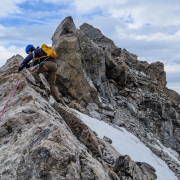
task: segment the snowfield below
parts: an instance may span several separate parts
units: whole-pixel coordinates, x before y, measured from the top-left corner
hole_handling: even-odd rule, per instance
[[[147,147],[135,136],[127,131],[126,130],[125,128],[120,128],[122,127],[115,128],[109,125],[109,124],[94,118],[92,118],[86,115],[75,110],[75,112],[79,114],[80,119],[94,131],[97,133],[99,138],[103,138],[105,136],[109,137],[112,141],[112,146],[122,155],[129,155],[133,161],[138,162],[145,162],[149,164],[155,168],[156,170],[157,180],[177,180],[177,178],[174,174],[169,168],[163,160],[158,157]],[[173,151],[169,148],[168,150],[166,147],[165,151],[167,152],[169,150],[168,154],[172,154]]]

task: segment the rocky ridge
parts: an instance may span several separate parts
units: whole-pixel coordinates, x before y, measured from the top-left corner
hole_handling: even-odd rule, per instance
[[[46,90],[42,90],[38,87],[34,85],[34,80],[31,76],[21,83],[15,95],[6,110],[0,123],[0,159],[1,163],[0,174],[2,179],[96,179],[101,179],[105,180],[112,179],[140,179],[145,180],[156,179],[155,169],[149,165],[143,162],[139,163],[132,161],[130,157],[120,155],[111,145],[111,140],[106,137],[101,139],[86,125],[80,120],[72,108],[106,122],[115,127],[125,127],[127,130],[135,135],[157,155],[165,161],[169,167],[176,175],[180,180],[180,165],[178,161],[162,150],[162,146],[172,149],[177,152],[177,160],[179,157],[179,124],[180,97],[178,93],[166,87],[166,74],[164,70],[163,63],[159,62],[149,64],[146,62],[138,60],[136,55],[130,53],[125,49],[117,48],[113,41],[104,36],[101,31],[86,23],[80,26],[80,30],[76,28],[74,23],[72,17],[66,17],[57,28],[52,38],[52,44],[58,55],[57,60],[58,65],[57,84],[62,98],[68,106],[68,108],[56,103],[51,105],[49,102],[48,90],[49,88],[45,78],[41,76],[46,87]],[[0,108],[2,108],[15,84],[14,80],[22,78],[30,72],[26,69],[20,74],[11,74],[23,60],[22,56],[16,55],[7,61],[5,65],[0,68]]]

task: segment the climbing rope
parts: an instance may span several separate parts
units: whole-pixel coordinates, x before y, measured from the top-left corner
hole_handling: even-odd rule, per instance
[[[0,115],[0,121],[4,113],[6,108],[8,105],[8,104],[13,96],[14,96],[14,94],[16,91],[18,87],[21,83],[21,82],[25,80],[25,79],[26,78],[30,76],[34,73],[37,72],[40,66],[38,66],[35,70],[26,76],[25,75],[25,78],[22,78],[21,79],[17,81],[16,86],[15,84],[14,88],[10,94],[9,98],[8,99],[4,105]]]

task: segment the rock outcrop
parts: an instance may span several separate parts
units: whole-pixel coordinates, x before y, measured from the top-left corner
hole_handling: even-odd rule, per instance
[[[82,122],[73,109],[75,109],[90,116],[106,122],[115,127],[124,127],[130,132],[135,135],[160,158],[167,163],[169,167],[180,180],[180,164],[164,151],[161,148],[161,143],[166,147],[176,151],[179,158],[180,150],[179,138],[180,126],[180,97],[178,93],[166,87],[166,76],[163,63],[159,62],[149,64],[148,62],[138,60],[137,55],[129,53],[126,49],[118,48],[113,41],[103,35],[100,30],[86,23],[82,24],[78,30],[73,21],[72,17],[66,17],[57,28],[52,38],[52,44],[58,55],[57,60],[58,67],[57,78],[57,84],[61,97],[67,105],[67,107],[57,103],[49,104],[49,87],[46,80],[42,75],[41,77],[46,87],[45,91],[35,85],[33,77],[29,76],[25,78],[30,72],[27,68],[19,74],[12,73],[19,65],[23,59],[20,55],[13,56],[4,66],[0,68],[0,109],[1,111],[15,85],[17,79],[23,79],[6,109],[0,121],[0,173],[1,179],[41,179],[45,180],[58,179],[76,180],[80,179],[119,180],[132,179],[145,180],[156,180],[155,168],[144,162],[135,162],[127,155],[124,156],[117,152],[111,144],[112,140],[107,137],[100,139],[87,125]]]
[[[80,30],[76,29],[76,28],[71,17],[67,17],[58,27],[52,39],[58,54],[59,66],[58,77],[59,87],[66,87],[63,89],[85,109],[89,103],[96,103],[102,109],[102,105],[99,99],[104,98],[106,103],[110,103],[115,107],[119,102],[118,98],[124,98],[129,109],[132,115],[140,119],[147,119],[148,123],[153,120],[150,118],[155,118],[159,119],[157,123],[153,123],[157,130],[158,136],[168,146],[178,151],[179,147],[179,143],[174,132],[178,131],[179,125],[178,104],[179,106],[179,94],[171,90],[166,87],[166,75],[163,63],[159,62],[148,64],[148,62],[137,60],[137,55],[131,54],[125,49],[122,49],[115,46],[114,42],[103,35],[101,31],[86,23],[80,26]],[[165,132],[166,128],[162,128],[168,124],[175,124],[178,126],[170,126],[170,132]],[[66,33],[62,33],[62,27],[68,27],[68,31]],[[148,111],[152,112],[150,117]],[[164,120],[168,120],[165,124]]]
[[[1,74],[0,79],[1,95],[0,108],[4,105],[15,84],[15,80],[19,79],[23,79],[16,92],[6,109],[0,122],[0,171],[1,179],[18,179],[67,179],[71,180],[84,179],[84,180],[91,179],[108,180],[116,178],[117,179],[121,179],[121,175],[116,173],[117,170],[119,172],[123,165],[114,169],[117,159],[122,156],[106,141],[98,138],[94,132],[86,125],[81,121],[73,110],[58,103],[54,103],[53,106],[47,100],[46,90],[41,90],[33,84],[33,77],[29,76],[26,82],[25,76],[30,73],[28,70],[24,70],[21,74],[14,74],[12,73],[19,65],[22,60],[21,56],[17,55],[8,60],[6,64],[0,69]],[[145,173],[140,169],[132,169],[130,176],[128,173],[123,175],[125,178],[138,173],[137,176]],[[147,172],[142,179],[146,180],[154,174]],[[129,158],[133,167],[138,165]],[[46,80],[42,78],[45,84]]]

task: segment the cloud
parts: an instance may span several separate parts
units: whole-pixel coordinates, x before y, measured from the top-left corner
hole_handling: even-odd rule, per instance
[[[26,57],[26,55],[24,49],[25,48],[18,48],[15,46],[11,46],[7,48],[3,47],[5,46],[0,46],[0,55],[1,53],[0,60],[0,67],[5,64],[7,60],[11,58],[13,56],[17,54],[19,54],[24,57]]]
[[[170,89],[171,89],[175,91],[180,95],[180,83],[178,82],[173,82],[175,83],[169,82],[171,83],[167,83],[167,87]],[[180,77],[180,76],[178,77],[179,79]]]
[[[70,2],[72,2],[72,0],[42,0],[43,2],[48,3],[55,3],[55,4],[59,3],[68,4]]]
[[[59,22],[59,20],[55,20],[57,21],[52,23],[52,22],[45,24],[36,24],[32,26],[33,25],[25,25],[18,27],[5,27],[1,25],[0,26],[0,40],[1,38],[0,44],[7,47],[11,45],[17,45],[18,47],[18,43],[20,46],[24,45],[24,46],[28,44],[33,44],[36,46],[43,43],[51,44],[51,38]]]
[[[171,63],[167,63],[165,66],[165,70],[168,74],[169,73],[175,74],[180,73],[179,69],[180,71],[180,64]]]
[[[97,10],[102,11],[109,11],[107,12],[112,13],[110,9],[115,6],[118,5],[122,4],[126,2],[126,0],[113,0],[109,1],[99,0],[86,1],[78,0],[74,0],[74,2],[72,4],[76,10],[76,12],[79,12],[79,14],[86,14]]]
[[[158,32],[146,35],[145,34],[141,35],[136,35],[133,37],[137,40],[141,40],[152,41],[164,41],[169,42],[169,41],[173,42],[177,42],[180,40],[178,40],[180,37],[180,31],[177,31],[177,32],[173,34],[169,34],[166,32],[162,33],[164,32]]]
[[[128,0],[113,0],[109,1],[97,0],[91,1],[73,0],[75,1],[71,4],[75,7],[77,13],[82,14],[86,14],[94,11],[97,10],[104,12],[108,12],[109,15],[116,18],[123,20],[125,22],[129,22],[129,17],[131,17],[131,21],[134,23],[129,23],[128,26],[130,28],[138,28],[146,24],[149,24],[154,26],[161,25],[163,26],[176,25],[180,23],[179,17],[180,13],[180,6],[176,6],[179,2],[176,0],[176,4],[174,1],[163,0],[155,1],[154,0],[150,1],[144,1],[136,0],[138,1]]]
[[[0,17],[6,17],[10,15],[11,14],[21,14],[21,9],[18,5],[23,3],[27,0],[8,0],[1,2],[1,6]]]

